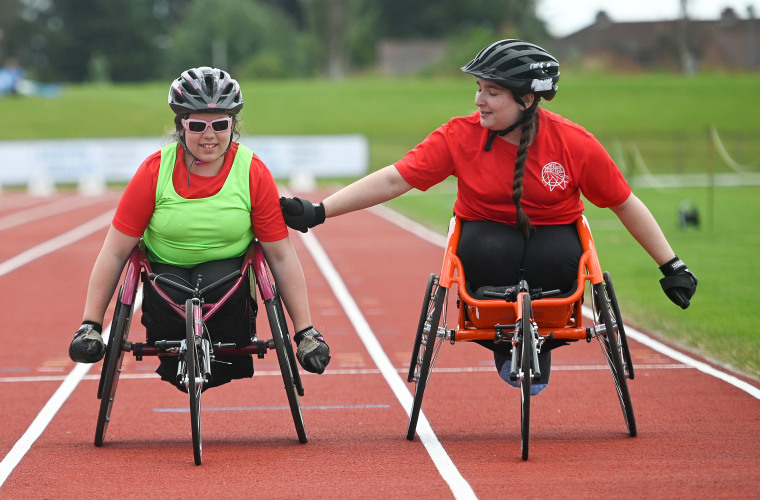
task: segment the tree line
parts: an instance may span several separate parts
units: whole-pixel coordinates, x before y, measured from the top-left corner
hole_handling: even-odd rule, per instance
[[[450,41],[454,70],[486,43],[502,37],[521,37],[539,42],[546,37],[545,27],[535,14],[535,0],[128,0],[3,0],[0,4],[0,63],[16,60],[37,80],[52,82],[86,82],[91,81],[134,82],[173,78],[189,66],[212,65],[227,69],[238,78],[341,77],[345,75],[370,70],[376,63],[376,45],[381,39],[438,39]]]

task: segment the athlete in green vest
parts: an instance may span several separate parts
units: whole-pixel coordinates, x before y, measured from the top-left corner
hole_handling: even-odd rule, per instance
[[[207,66],[187,70],[171,84],[168,103],[175,113],[175,141],[148,157],[138,169],[125,190],[90,277],[82,325],[76,333],[69,350],[71,360],[93,364],[103,357],[105,349],[101,334],[105,313],[129,254],[142,237],[153,271],[194,283],[200,274],[204,283],[210,283],[241,268],[245,253],[255,238],[261,243],[268,264],[294,326],[297,358],[305,370],[322,374],[330,360],[330,350],[323,337],[312,325],[304,275],[281,213],[277,188],[268,168],[251,150],[233,140],[233,134],[238,134],[238,114],[244,105],[239,84],[224,71]],[[214,341],[249,343],[255,312],[250,310],[247,287],[241,287],[206,324]],[[161,339],[184,338],[184,322],[150,286],[143,286],[144,294],[142,319],[149,342]],[[212,386],[254,375],[251,356],[217,356],[218,363],[213,363]],[[163,379],[176,384],[176,357],[161,357],[161,365],[157,371]],[[184,302],[180,292],[165,289],[174,300]],[[206,300],[214,301],[227,290],[222,290]]]

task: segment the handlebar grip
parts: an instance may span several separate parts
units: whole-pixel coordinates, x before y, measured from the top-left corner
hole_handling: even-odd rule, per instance
[[[513,289],[508,289],[503,292],[498,292],[487,290],[482,291],[482,295],[486,297],[490,297],[497,298],[504,300],[508,302],[516,302],[517,292]]]
[[[151,273],[147,276],[150,280],[160,282],[170,287],[183,292],[187,293],[191,295],[194,293],[194,290],[186,286],[169,279],[160,274]]]
[[[242,272],[239,270],[237,270],[232,273],[209,285],[200,290],[200,295],[201,297],[206,293],[211,290],[215,289],[222,286],[227,283],[235,280],[242,276]]]

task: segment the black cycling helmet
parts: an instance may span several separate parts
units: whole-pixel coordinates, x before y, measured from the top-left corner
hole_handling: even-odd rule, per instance
[[[180,77],[173,81],[170,88],[168,99],[169,105],[176,114],[207,112],[227,112],[236,115],[243,107],[242,93],[238,82],[230,77],[228,73],[219,69],[208,67],[190,68],[183,72]]]
[[[460,69],[464,72],[494,82],[510,90],[517,95],[532,93],[547,100],[551,100],[557,92],[557,84],[560,75],[558,61],[544,49],[536,45],[518,39],[506,39],[494,43],[481,50],[472,61]]]

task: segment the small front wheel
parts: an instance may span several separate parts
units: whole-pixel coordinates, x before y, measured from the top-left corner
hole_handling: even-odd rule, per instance
[[[532,312],[531,307],[531,300],[528,293],[522,293],[522,316],[519,320],[518,324],[520,340],[520,368],[519,372],[521,393],[521,454],[522,460],[527,460],[529,453],[530,415],[531,385],[533,377],[533,372],[531,365],[533,359],[534,345],[534,338],[531,318]]]
[[[202,435],[200,410],[201,412],[201,396],[203,385],[204,369],[198,346],[202,339],[203,327],[201,316],[201,308],[198,299],[187,299],[186,304],[186,349],[184,354],[187,373],[187,388],[189,396],[194,460],[196,465],[202,465]]]

